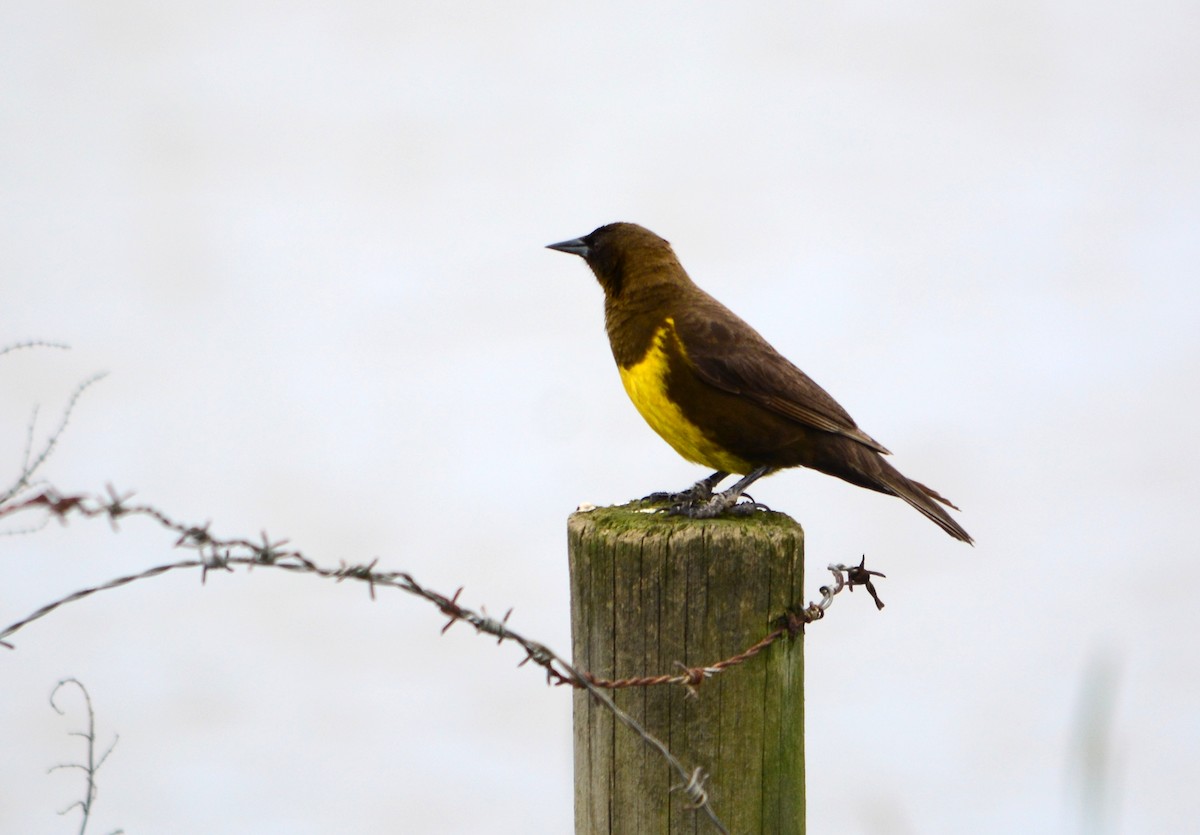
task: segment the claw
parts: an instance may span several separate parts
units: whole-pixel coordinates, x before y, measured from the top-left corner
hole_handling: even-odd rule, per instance
[[[697,482],[687,489],[679,492],[656,492],[644,497],[640,501],[645,503],[660,504],[669,504],[676,506],[701,504],[708,501],[714,496],[713,489],[717,483],[726,477],[727,473],[718,471]]]
[[[660,510],[668,515],[684,516],[693,519],[705,519],[718,517],[726,513],[737,516],[747,516],[759,511],[769,511],[768,507],[755,501],[743,491],[758,478],[773,472],[771,468],[763,466],[755,469],[730,488],[715,494],[712,489],[729,474],[719,470],[681,493],[658,492],[645,497],[642,502],[670,505]],[[749,501],[739,502],[743,495]]]
[[[664,511],[667,515],[682,516],[692,519],[705,519],[716,518],[722,515],[740,517],[750,516],[759,511],[770,512],[770,507],[753,500],[742,502],[738,501],[739,496],[730,495],[728,491],[713,496],[706,502],[683,502],[672,505]]]

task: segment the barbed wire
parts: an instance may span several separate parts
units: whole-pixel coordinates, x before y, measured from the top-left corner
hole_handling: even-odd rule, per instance
[[[211,520],[199,525],[180,522],[150,504],[131,504],[132,493],[121,494],[109,484],[105,496],[85,494],[66,495],[50,487],[0,504],[0,518],[38,509],[66,524],[69,517],[106,518],[116,530],[119,520],[135,516],[145,517],[178,535],[173,547],[195,550],[199,557],[159,565],[66,595],[43,606],[0,631],[0,646],[14,648],[7,638],[64,605],[115,588],[181,569],[200,569],[202,584],[211,570],[234,571],[235,567],[269,567],[291,572],[310,574],[340,582],[347,580],[366,582],[371,599],[375,599],[377,588],[395,588],[429,601],[448,619],[442,633],[460,621],[496,638],[498,643],[515,642],[525,653],[519,667],[531,661],[544,670],[548,684],[582,689],[663,758],[683,782],[673,788],[685,792],[692,808],[704,811],[719,832],[728,832],[713,810],[704,785],[709,776],[700,768],[687,769],[658,738],[616,705],[606,690],[680,684],[694,697],[705,680],[748,661],[784,637],[795,638],[807,624],[822,619],[838,593],[864,584],[882,609],[870,578],[883,574],[865,569],[865,560],[857,566],[829,565],[835,583],[820,588],[821,599],[796,610],[785,612],[767,635],[738,654],[700,667],[680,666],[680,673],[609,680],[578,669],[544,644],[529,638],[508,626],[512,608],[500,618],[491,617],[482,606],[478,612],[459,603],[463,587],[448,596],[421,585],[410,573],[378,570],[378,559],[361,565],[341,562],[337,568],[320,566],[297,549],[287,548],[288,540],[273,541],[264,530],[258,539],[216,537],[211,531]]]
[[[625,711],[619,708],[602,688],[590,682],[580,671],[545,645],[528,638],[508,626],[511,609],[500,620],[460,605],[461,587],[450,597],[420,585],[409,573],[376,570],[377,561],[360,565],[341,564],[336,569],[319,566],[295,549],[285,549],[286,540],[274,541],[263,531],[260,543],[244,538],[220,538],[209,533],[210,523],[198,526],[178,522],[153,506],[128,504],[131,494],[120,494],[109,485],[107,499],[86,495],[64,495],[48,488],[32,496],[0,506],[0,518],[41,507],[64,522],[71,514],[88,518],[108,518],[114,526],[122,517],[146,516],[179,535],[174,546],[199,550],[200,558],[161,565],[70,594],[44,606],[0,632],[0,646],[13,647],[4,639],[63,605],[114,588],[179,569],[200,568],[203,583],[211,569],[233,571],[235,566],[257,567],[263,566],[320,576],[340,582],[349,578],[367,583],[372,600],[378,587],[392,587],[430,601],[449,619],[441,632],[462,620],[481,632],[495,636],[500,644],[506,641],[518,644],[526,654],[519,666],[531,661],[544,669],[548,683],[583,688],[647,745],[654,749],[685,782],[685,791],[694,808],[704,812],[717,830],[728,835],[728,830],[715,813],[703,788],[704,774],[697,769],[688,770],[662,742]]]

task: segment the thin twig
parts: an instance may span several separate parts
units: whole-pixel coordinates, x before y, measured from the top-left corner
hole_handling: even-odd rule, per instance
[[[84,685],[75,678],[68,678],[58,682],[51,694],[49,700],[52,707],[60,715],[65,715],[65,711],[59,707],[55,700],[60,690],[67,684],[75,684],[83,695],[87,711],[87,731],[71,731],[70,736],[78,736],[86,739],[86,762],[61,764],[51,767],[47,773],[52,773],[57,770],[78,769],[85,773],[87,780],[85,798],[75,801],[58,813],[63,816],[78,806],[82,813],[79,835],[85,835],[98,789],[96,781],[96,775],[114,749],[120,737],[114,734],[113,741],[100,757],[96,756],[95,716],[89,693]],[[118,835],[123,830],[118,830],[111,835]]]
[[[34,348],[49,348],[65,350],[70,350],[70,346],[63,343],[41,340],[26,340],[20,342],[7,344],[9,345],[0,346],[0,356],[19,350]]]
[[[0,492],[0,504],[8,501],[22,491],[30,487],[34,475],[45,463],[53,453],[60,438],[66,429],[72,414],[82,394],[91,386],[106,376],[106,372],[100,372],[84,380],[76,386],[69,398],[56,429],[47,437],[41,450],[35,455],[33,451],[34,432],[39,409],[35,406],[28,426],[25,447],[20,471],[17,478],[12,485]],[[51,343],[29,342],[11,346],[6,350],[13,350],[17,348],[41,346],[46,347],[67,347]],[[8,351],[0,349],[0,355]]]

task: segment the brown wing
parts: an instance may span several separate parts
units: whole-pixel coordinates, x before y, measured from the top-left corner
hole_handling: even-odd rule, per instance
[[[684,311],[675,316],[675,330],[696,373],[706,383],[724,391],[745,397],[774,412],[802,424],[852,439],[880,453],[890,454],[888,450],[860,429],[848,413],[821,387],[777,351],[751,327],[714,299],[701,291],[701,297],[689,299]]]

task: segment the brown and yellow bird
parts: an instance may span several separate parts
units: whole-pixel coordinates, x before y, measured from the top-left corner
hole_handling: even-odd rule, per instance
[[[602,226],[584,237],[552,244],[547,248],[583,256],[604,290],[606,329],[624,388],[645,421],[685,459],[716,470],[684,493],[649,496],[674,501],[671,511],[699,519],[752,510],[756,505],[738,502],[745,490],[756,480],[783,468],[808,467],[869,489],[900,497],[954,537],[970,544],[973,539],[940,505],[957,508],[937,492],[902,475],[882,457],[890,452],[858,427],[853,419],[829,394],[770,345],[760,334],[690,280],[668,242],[637,224],[615,223]],[[715,485],[732,473],[744,476],[730,488],[714,494]]]

